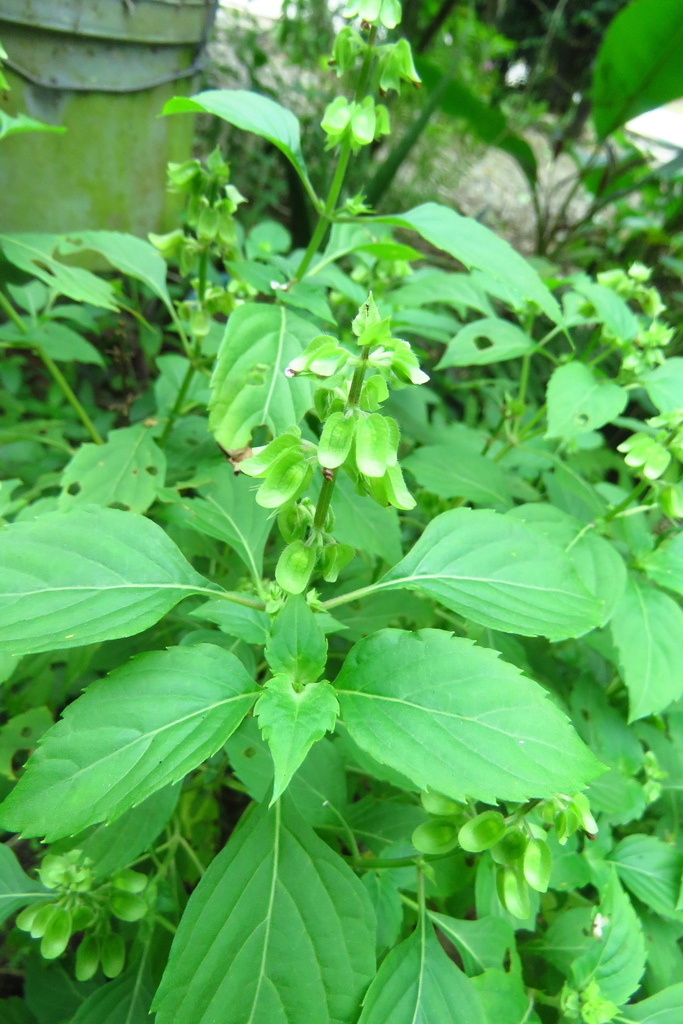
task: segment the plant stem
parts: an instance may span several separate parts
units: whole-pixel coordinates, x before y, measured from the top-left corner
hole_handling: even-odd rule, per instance
[[[171,410],[165,427],[159,440],[159,446],[164,447],[173,426],[180,413],[188,391],[194,376],[196,368],[194,363],[199,357],[201,353],[201,341],[197,339],[186,371],[175,401]]]
[[[316,506],[316,510],[312,526],[313,531],[323,531],[336,481],[337,470],[334,470],[330,477],[325,476],[321,486]]]
[[[51,375],[78,416],[94,443],[100,445],[105,443],[89,416],[55,363],[44,351],[40,346],[36,346],[36,350]]]
[[[318,250],[329,225],[339,196],[341,192],[352,150],[352,139],[350,134],[341,145],[337,165],[326,201],[311,239],[294,276],[294,281],[301,280]],[[377,28],[373,26],[370,32],[362,66],[353,102],[358,102],[362,97],[368,81],[372,60],[373,51]]]
[[[321,603],[321,607],[326,610],[351,602],[373,593],[381,587],[377,584],[370,585],[338,596]]]
[[[645,491],[650,485],[650,481],[643,479],[621,502],[607,513],[604,518],[606,522],[612,521],[616,517]]]
[[[1,290],[0,291],[0,305],[12,322],[24,333],[26,333],[28,329],[22,319]]]

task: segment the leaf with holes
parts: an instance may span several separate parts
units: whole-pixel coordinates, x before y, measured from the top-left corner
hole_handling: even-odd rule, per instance
[[[520,327],[513,323],[499,318],[486,318],[466,324],[450,341],[436,369],[453,366],[487,365],[511,359],[534,352],[534,342]]]
[[[65,468],[61,479],[62,491],[59,501],[60,508],[67,509],[83,504],[116,505],[132,512],[141,513],[146,511],[156,498],[158,488],[164,486],[166,469],[166,456],[155,443],[148,428],[141,424],[111,432],[105,445],[83,444]]]
[[[590,431],[595,430],[613,420],[623,412],[628,400],[628,392],[613,382],[602,380],[590,369],[579,362],[572,362],[554,370],[547,387],[548,421],[546,437],[570,440]]]
[[[210,416],[209,425],[218,443],[225,449],[241,448],[249,443],[253,430],[260,425],[266,425],[274,436],[299,421],[312,405],[312,389],[308,380],[288,380],[283,373],[290,361],[300,354],[318,333],[313,326],[284,307],[246,302],[231,314],[218,354],[211,382]]]
[[[17,786],[0,807],[1,827],[32,836],[45,836],[48,842],[77,833],[97,822],[113,820],[163,787],[182,778],[218,750],[238,726],[257,697],[254,683],[236,656],[214,645],[205,644],[143,654],[89,686],[84,695],[68,706],[63,717],[44,737]]]
[[[361,999],[375,971],[375,917],[365,888],[342,859],[314,834],[286,797],[269,809],[264,804],[243,821],[193,892],[176,934],[155,1003],[158,1024],[185,1024],[189,1021],[228,1020],[247,1024],[352,1024],[357,1020]]]

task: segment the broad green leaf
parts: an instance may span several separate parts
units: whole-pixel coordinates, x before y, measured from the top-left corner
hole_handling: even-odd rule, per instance
[[[506,320],[498,318],[486,318],[469,323],[462,327],[449,343],[436,369],[453,366],[487,365],[515,358],[534,351],[534,342],[520,327]]]
[[[487,1020],[499,1024],[528,1024],[533,1006],[533,999],[527,993],[520,971],[508,972],[500,968],[490,968],[471,980],[478,995]]]
[[[411,551],[379,581],[375,589],[419,589],[446,607],[469,619],[502,631],[560,639],[585,633],[598,625],[603,616],[603,604],[586,589],[565,552],[522,523],[488,510],[455,509],[441,514],[433,519]]]
[[[653,836],[647,835],[631,835],[622,840],[610,855],[610,862],[614,864],[621,880],[636,897],[659,914],[670,917],[675,916],[682,917],[676,911],[683,870],[683,855],[674,847]]]
[[[292,359],[301,353],[318,332],[311,324],[283,307],[246,302],[231,314],[218,354],[211,383],[212,389],[209,424],[219,444],[225,449],[239,448],[248,444],[254,429],[263,423],[274,435],[300,421],[312,403],[312,389],[308,380],[286,379],[284,370]]]
[[[429,820],[427,814],[421,806],[403,802],[403,798],[389,799],[378,799],[372,796],[368,796],[353,802],[349,809],[349,822],[358,839],[378,856],[389,846],[396,844],[408,845],[411,853],[417,851],[410,841],[414,829]],[[415,882],[414,874],[411,879],[411,885]]]
[[[223,633],[237,637],[250,644],[265,645],[270,635],[270,621],[268,615],[264,612],[227,601],[215,599],[206,602],[190,613],[192,617],[216,624]]]
[[[601,381],[591,369],[579,362],[571,362],[554,370],[547,387],[548,423],[546,438],[557,438],[567,441],[600,427],[613,420],[623,412],[628,400],[628,392],[612,382]]]
[[[272,623],[271,636],[266,646],[265,654],[267,662],[274,673],[284,673],[289,675],[299,684],[303,685],[317,680],[324,670],[327,656],[327,643],[324,635],[304,597],[300,595],[289,597],[285,605]]]
[[[0,775],[12,780],[16,778],[13,770],[12,763],[15,754],[21,750],[30,750],[36,747],[38,740],[53,725],[53,716],[46,706],[32,708],[22,713],[12,716],[0,729]]]
[[[167,114],[198,111],[215,115],[242,130],[251,132],[266,139],[278,148],[289,160],[307,187],[310,195],[315,196],[308,177],[301,148],[300,129],[299,122],[293,113],[273,100],[259,93],[243,90],[209,90],[190,97],[176,97],[167,102],[162,113]]]
[[[475,920],[462,920],[434,912],[429,912],[430,918],[437,927],[456,947],[461,956],[466,973],[471,977],[480,974],[489,968],[503,968],[509,955],[516,954],[514,931],[508,922],[499,917],[485,916]]]
[[[640,328],[636,317],[624,299],[610,288],[593,282],[587,275],[580,275],[572,279],[572,283],[577,292],[588,300],[595,308],[596,313],[600,320],[616,338],[627,340],[634,340]]]
[[[383,955],[394,946],[399,937],[403,920],[403,907],[398,890],[390,872],[386,871],[366,871],[362,877],[363,884],[367,891],[371,900],[377,921],[376,940],[378,957]]]
[[[592,675],[587,674],[578,679],[573,688],[570,701],[571,712],[576,729],[590,748],[604,763],[614,765],[633,775],[638,773],[643,765],[643,748],[634,731],[628,727],[623,711],[613,706],[601,686],[596,686]]]
[[[68,706],[62,719],[46,734],[17,786],[0,807],[0,821],[3,828],[32,836],[45,835],[48,842],[77,833],[95,823],[115,819],[159,789],[182,778],[218,750],[237,727],[257,697],[252,680],[237,657],[211,644],[142,654],[89,686],[84,695]]]
[[[572,965],[572,975],[577,986],[582,990],[593,980],[597,982],[604,997],[619,1005],[625,1002],[638,987],[646,965],[646,954],[641,924],[628,898],[619,884],[616,871],[612,869],[609,881],[601,896],[600,913],[604,922],[601,938],[593,936],[587,949]]]
[[[610,22],[597,56],[592,85],[592,113],[599,138],[603,139],[633,117],[678,98],[683,94],[683,70],[680,60],[680,53],[683,46],[683,22],[679,0],[659,0],[654,4],[649,0],[634,0]]]
[[[191,896],[172,945],[168,965],[155,1000],[158,1024],[183,1024],[227,1020],[234,1024],[352,1024],[357,1020],[361,999],[375,971],[375,920],[365,888],[340,857],[318,838],[286,799],[268,809],[264,804],[244,821],[212,864]]]
[[[83,1002],[69,1024],[150,1024],[150,1009],[155,989],[154,980],[152,976],[148,947],[145,947],[141,959],[130,967],[117,978],[98,988]]]
[[[15,116],[11,116],[5,110],[0,110],[0,140],[12,135],[30,132],[53,132],[62,133],[66,130],[65,127],[46,124],[28,116],[20,112]]]
[[[274,790],[271,803],[280,797],[313,745],[323,737],[325,733],[334,729],[338,713],[338,704],[334,687],[325,681],[304,686],[302,690],[295,690],[288,675],[276,675],[267,682],[254,710],[264,737],[270,748],[275,768]]]
[[[16,996],[5,999],[0,999],[0,1018],[4,1024],[38,1024],[37,1018],[30,1011],[26,1003],[22,998]],[[2,112],[0,112],[0,124],[2,117]]]
[[[344,766],[336,742],[326,738],[314,745],[291,781],[287,791],[287,798],[293,802],[301,815],[314,828],[330,827],[338,830],[343,829],[347,813],[347,787]],[[246,718],[225,745],[232,768],[238,778],[245,786],[250,796],[259,803],[271,794],[274,778],[273,758],[254,718]]]
[[[641,382],[651,400],[661,413],[674,412],[679,412],[683,405],[683,357],[674,357],[666,360],[655,369],[648,372],[641,378]]]
[[[591,530],[586,531],[581,522],[552,505],[540,503],[517,506],[509,515],[526,523],[530,528],[564,549],[568,554],[577,573],[589,591],[602,602],[603,611],[599,625],[604,625],[611,617],[624,591],[627,576],[624,562],[613,545]]]
[[[647,803],[642,785],[634,779],[626,776],[618,769],[612,769],[592,783],[586,792],[593,812],[601,814],[601,821],[613,825],[623,825],[640,818],[646,809]]]
[[[62,960],[46,962],[36,949],[26,962],[24,980],[24,996],[26,1004],[40,1024],[66,1024],[77,1011],[86,998],[100,985],[100,981],[94,979],[84,983],[75,983],[72,971],[67,973]]]
[[[629,693],[629,722],[661,711],[683,694],[683,661],[681,657],[680,642],[683,635],[683,611],[673,599],[659,590],[630,576],[623,595],[615,611],[610,624],[613,639],[618,651],[623,678]]]
[[[591,934],[593,907],[581,906],[562,911],[555,916],[547,931],[533,939],[527,948],[532,954],[540,956],[555,967],[566,977],[570,976],[572,964],[594,945],[594,940]]]
[[[471,275],[464,273],[449,273],[444,270],[418,270],[403,285],[385,294],[385,300],[395,310],[418,307],[434,303],[443,303],[464,309],[474,309],[488,316],[494,317],[494,310],[484,289],[473,281]]]
[[[166,263],[156,248],[147,241],[130,234],[113,231],[97,230],[93,231],[78,231],[62,236],[56,236],[58,240],[58,254],[63,255],[77,255],[84,251],[94,251],[104,257],[112,266],[126,275],[141,281],[170,309],[174,308],[166,287]]]
[[[639,566],[643,569],[650,579],[661,586],[683,596],[683,532],[676,532],[657,547],[655,551],[647,553],[639,559]]]
[[[178,517],[184,525],[229,544],[233,548],[250,571],[254,580],[260,583],[263,570],[263,552],[273,524],[271,510],[260,507],[255,501],[253,480],[235,473],[229,465],[213,470],[213,481],[198,488],[199,498],[186,498],[173,508],[172,516]]]
[[[349,653],[336,681],[343,720],[356,743],[376,759],[405,774],[423,790],[429,788],[458,800],[468,797],[494,803],[499,799],[524,800],[533,796],[548,796],[555,792],[575,792],[600,773],[602,767],[571,728],[565,715],[551,702],[543,690],[514,667],[499,660],[497,653],[440,630],[428,629],[413,633],[390,629],[360,641]]]
[[[15,266],[42,281],[59,294],[66,296],[76,301],[111,310],[118,309],[116,296],[112,284],[83,268],[70,266],[59,261],[53,255],[61,236],[42,234],[22,234],[4,235],[0,234],[0,246],[7,260]]]
[[[105,445],[82,444],[65,468],[61,479],[62,493],[59,500],[60,508],[67,510],[76,505],[89,504],[125,506],[130,512],[144,513],[156,498],[158,488],[164,486],[166,469],[166,457],[154,442],[149,429],[141,423],[134,426],[110,432]]]
[[[476,220],[462,216],[449,208],[432,202],[421,205],[405,213],[381,218],[382,222],[417,231],[425,240],[449,253],[469,268],[475,268],[487,272],[495,281],[499,282],[521,302],[527,300],[534,302],[552,321],[559,323],[562,319],[562,313],[557,302],[531,265],[506,242]]]
[[[175,404],[186,377],[190,364],[188,358],[176,353],[168,353],[157,357],[156,363],[159,373],[153,385],[157,414],[160,418],[168,417]],[[204,411],[208,404],[210,393],[207,379],[204,375],[195,373],[185,391],[180,413],[184,415],[198,406]],[[206,422],[203,421],[207,434]],[[178,429],[178,423],[173,431]]]
[[[0,532],[0,649],[19,654],[67,648],[137,634],[153,624],[182,599],[193,592],[212,596],[221,590],[196,573],[162,529],[151,521],[131,513],[94,507],[47,514],[9,526]]]
[[[635,1004],[631,1004],[622,1008],[620,1020],[625,1024],[680,1024],[683,1014],[683,983],[679,982],[649,998]]]
[[[462,450],[453,445],[437,444],[422,447],[416,450],[402,462],[402,466],[410,471],[421,486],[437,496],[449,499],[458,497],[481,504],[505,509],[513,506],[506,472],[495,462],[481,455]]]
[[[639,914],[643,925],[646,947],[648,951],[648,962],[643,986],[645,993],[654,994],[679,983],[683,983],[683,951],[678,942],[683,932],[683,925],[680,921],[666,920],[651,912]]]
[[[411,936],[390,952],[383,962],[365,997],[359,1024],[416,1024],[420,1022],[439,1024],[484,1024],[485,1018],[478,996],[471,982],[448,957],[440,945],[430,924],[423,915],[421,922]]]
[[[339,542],[348,544],[365,554],[374,555],[393,566],[400,558],[402,553],[401,536],[398,514],[396,508],[383,508],[366,495],[359,495],[350,479],[345,476],[341,476],[337,479],[332,506],[335,517],[334,536]]]
[[[73,361],[104,366],[104,360],[96,348],[79,334],[65,325],[51,321],[45,321],[32,326],[25,332],[20,331],[10,323],[4,325],[0,330],[0,346],[6,344],[15,347],[33,346],[38,347],[48,356],[57,361]]]
[[[75,845],[92,861],[94,873],[99,877],[105,877],[129,865],[148,849],[168,823],[175,808],[180,794],[180,786],[167,786],[154,793],[141,803],[125,812],[114,821],[96,826],[85,836],[76,837]]]
[[[54,900],[54,892],[46,889],[42,884],[30,878],[23,870],[12,850],[6,844],[0,844],[0,922],[4,921],[16,911],[28,905],[45,899]]]

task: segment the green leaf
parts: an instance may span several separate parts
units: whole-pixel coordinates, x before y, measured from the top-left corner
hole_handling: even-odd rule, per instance
[[[208,601],[197,608],[190,613],[192,617],[211,622],[217,625],[222,632],[239,638],[250,644],[265,645],[270,635],[270,622],[269,617],[265,612],[217,599]]]
[[[596,627],[603,617],[603,606],[586,588],[576,572],[568,555],[558,546],[539,536],[538,532],[511,518],[486,510],[455,509],[441,514],[433,519],[411,551],[376,584],[376,589],[420,589],[451,610],[471,620],[502,631],[560,639],[580,635]]]
[[[248,444],[255,427],[265,424],[274,436],[300,421],[312,404],[312,387],[306,379],[286,379],[284,371],[289,362],[301,353],[317,333],[316,328],[284,307],[246,302],[231,314],[218,354],[211,384],[212,389],[209,424],[219,444],[225,449],[240,448]]]
[[[600,427],[613,420],[623,412],[629,398],[625,389],[611,382],[602,382],[591,369],[579,362],[571,362],[554,370],[547,387],[548,423],[546,437],[570,440]]]
[[[649,578],[661,586],[683,596],[683,533],[676,532],[657,547],[655,551],[646,554],[639,559],[639,565],[646,573]]]
[[[97,989],[82,1003],[75,1016],[70,1020],[68,1024],[150,1024],[150,1009],[155,988],[149,961],[148,950],[145,948],[142,958],[118,977]]]
[[[472,798],[494,803],[499,799],[524,800],[532,796],[548,796],[555,792],[575,792],[601,772],[601,765],[579,739],[565,717],[537,684],[525,678],[516,668],[499,660],[497,653],[440,630],[428,629],[413,633],[389,629],[362,640],[350,651],[336,681],[343,720],[356,743],[378,760],[409,776],[422,790],[429,788],[458,800]]]
[[[172,311],[173,307],[166,285],[166,263],[156,248],[147,241],[130,234],[113,231],[96,230],[73,232],[67,235],[57,236],[58,244],[57,252],[61,255],[78,255],[84,251],[94,251],[104,257],[112,266],[126,275],[141,281]]]
[[[616,338],[627,340],[634,340],[640,328],[638,320],[624,299],[610,288],[593,282],[587,275],[578,275],[571,280],[575,290],[592,304],[599,319],[611,332]]]
[[[461,956],[466,973],[471,977],[483,973],[486,969],[503,967],[509,955],[516,954],[514,932],[509,922],[499,917],[485,916],[473,921],[456,919],[446,915],[429,911],[430,918],[438,928],[456,947]]]
[[[683,1012],[683,983],[677,983],[651,997],[640,1002],[623,1007],[621,1019],[625,1024],[675,1024],[680,1024],[681,1016]]]
[[[402,467],[410,471],[420,485],[435,495],[448,499],[459,498],[500,509],[510,508],[513,504],[506,473],[499,465],[488,458],[462,449],[450,444],[438,444],[418,448],[402,462]]]
[[[0,246],[7,260],[15,266],[42,281],[59,294],[66,296],[76,301],[111,310],[117,310],[116,296],[112,284],[89,271],[82,268],[69,266],[54,258],[53,254],[61,236],[42,234],[22,234],[4,235],[0,234]]]
[[[199,487],[200,498],[185,498],[173,508],[172,517],[180,520],[185,526],[229,544],[233,548],[250,571],[254,580],[260,584],[263,568],[263,556],[265,545],[273,525],[270,510],[262,508],[255,501],[253,482],[247,477],[233,472],[231,467],[227,465],[214,470],[214,478],[210,484]]]
[[[0,843],[0,922],[4,921],[16,911],[28,905],[45,899],[52,900],[56,897],[54,892],[46,889],[42,884],[30,878],[23,870],[12,850],[6,845]]]
[[[21,332],[10,323],[4,325],[0,334],[0,343],[5,342],[14,346],[36,346],[42,349],[48,356],[57,361],[73,361],[104,366],[104,361],[97,349],[69,327],[52,321],[45,321],[29,327],[26,332]]]
[[[419,1021],[442,1024],[484,1024],[485,1018],[478,996],[471,982],[452,962],[441,947],[431,926],[423,915],[421,923],[411,936],[390,952],[383,962],[365,997],[359,1024],[415,1024]]]
[[[600,913],[603,920],[602,937],[592,937],[589,947],[572,965],[572,974],[578,989],[584,989],[593,979],[598,983],[603,996],[619,1005],[625,1002],[638,987],[645,968],[646,954],[641,924],[628,898],[619,884],[616,871],[612,869],[609,881],[601,896]]]
[[[359,495],[350,479],[345,476],[339,476],[335,488],[333,503],[335,519],[334,535],[339,542],[348,544],[361,552],[381,558],[390,565],[394,565],[402,555],[401,536],[398,513],[395,508],[383,508],[366,495]]]
[[[254,683],[236,656],[211,644],[142,654],[89,686],[84,695],[67,707],[62,718],[44,737],[17,786],[0,807],[2,827],[31,836],[45,835],[48,842],[79,832],[96,822],[113,820],[161,788],[182,778],[218,750],[240,723],[255,700]]]
[[[284,792],[293,776],[314,744],[335,727],[338,711],[338,704],[334,687],[327,682],[311,683],[299,691],[295,690],[288,675],[276,675],[265,684],[265,688],[254,710],[264,737],[269,744],[275,767],[275,781],[271,805]]]
[[[450,341],[436,369],[453,366],[487,365],[515,358],[532,352],[535,346],[533,340],[518,326],[506,320],[498,318],[486,318],[466,324]],[[485,338],[485,344],[480,340]]]
[[[683,22],[679,0],[659,0],[654,6],[650,0],[634,0],[610,22],[598,53],[593,77],[592,94],[593,119],[600,139],[604,138],[631,118],[678,98],[683,94],[683,70],[680,60],[680,53],[683,46]]]
[[[127,866],[148,849],[168,823],[176,806],[180,792],[180,786],[167,786],[154,793],[141,803],[125,812],[113,822],[98,825],[84,837],[76,837],[75,846],[92,861],[93,870],[97,877],[106,877]]]
[[[661,413],[674,412],[679,412],[683,405],[683,358],[673,357],[664,361],[660,366],[648,372],[641,378],[641,382],[651,400]]]
[[[587,906],[566,909],[557,914],[548,929],[541,935],[532,940],[527,948],[529,952],[540,956],[555,967],[566,977],[570,977],[572,964],[594,945],[594,941],[591,932],[593,909]]]
[[[141,423],[134,426],[110,432],[105,445],[82,444],[65,468],[61,479],[62,491],[59,501],[60,508],[67,510],[76,505],[89,504],[110,505],[115,503],[126,507],[130,512],[144,513],[156,498],[158,488],[164,486],[166,469],[166,457],[154,442],[149,429]]]
[[[602,602],[603,610],[600,625],[604,625],[611,617],[624,591],[627,575],[623,560],[613,545],[592,530],[586,531],[582,523],[556,507],[545,503],[535,503],[515,507],[508,515],[526,523],[530,528],[567,552],[577,573],[589,591]]]
[[[273,100],[259,93],[243,90],[209,90],[190,97],[176,97],[167,102],[163,109],[162,114],[202,111],[219,117],[238,128],[253,133],[266,139],[278,148],[287,157],[306,186],[311,197],[315,196],[308,177],[301,148],[300,129],[298,120],[293,113]]]
[[[28,116],[20,112],[15,116],[10,116],[5,110],[0,110],[0,140],[13,135],[28,132],[53,132],[62,133],[66,130],[65,127],[46,124]]]
[[[403,920],[403,907],[399,893],[390,871],[366,871],[362,877],[362,882],[368,893],[374,909],[377,921],[376,941],[378,957],[383,955],[394,946],[399,937]]]
[[[267,662],[274,673],[286,673],[298,683],[303,685],[317,680],[324,670],[327,656],[327,643],[324,635],[304,597],[298,595],[289,597],[283,609],[279,612],[272,625],[271,636],[266,646],[265,655]]]
[[[232,836],[224,850],[214,860],[191,897],[173,942],[167,968],[155,1001],[158,1024],[186,1024],[190,1021],[229,1020],[237,1024],[351,1024],[357,1019],[361,998],[373,975],[375,963],[375,920],[365,888],[341,859],[308,827],[286,798],[269,809],[264,806],[252,812]]]
[[[399,287],[386,293],[384,299],[395,310],[411,309],[434,303],[443,303],[463,310],[474,309],[490,317],[494,317],[494,310],[484,288],[474,282],[470,274],[425,269],[416,271]]]
[[[163,530],[148,519],[125,512],[95,507],[45,514],[10,526],[0,532],[0,649],[19,654],[67,648],[135,634],[154,624],[181,599],[194,592],[210,595],[220,590],[195,572]]]
[[[535,302],[555,324],[561,322],[562,314],[557,302],[531,265],[506,242],[476,220],[462,216],[451,209],[436,203],[425,203],[403,214],[381,218],[381,222],[416,231],[427,241],[450,254],[469,268],[473,267],[487,272],[494,280],[500,283],[514,295],[520,304],[527,300]]]
[[[520,971],[508,972],[499,968],[490,968],[473,979],[473,985],[479,996],[487,1021],[494,1021],[498,1024],[527,1024],[534,1004],[533,999],[527,994]]]
[[[38,739],[53,725],[53,717],[47,706],[33,707],[22,713],[12,716],[0,729],[0,775],[12,780],[16,778],[12,765],[13,758],[19,750],[30,750],[36,746]]]
[[[683,660],[680,653],[680,639],[683,634],[683,611],[673,599],[659,590],[630,577],[610,624],[613,639],[618,651],[623,678],[629,693],[630,722],[661,711],[683,694]]]
[[[615,866],[621,880],[636,897],[656,912],[668,917],[681,917],[676,911],[683,870],[683,855],[674,847],[653,836],[645,835],[631,835],[622,840],[608,858]]]

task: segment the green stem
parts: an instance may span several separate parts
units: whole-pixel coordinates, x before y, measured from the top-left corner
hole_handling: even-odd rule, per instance
[[[604,518],[606,522],[612,521],[626,508],[642,494],[650,485],[650,481],[643,479],[621,502],[607,513]]]
[[[195,346],[175,401],[171,410],[165,427],[159,441],[160,446],[164,447],[173,426],[180,413],[188,391],[194,376],[196,368],[195,363],[201,353],[201,343],[199,339],[195,341]]]
[[[6,313],[10,320],[24,333],[25,333],[29,330],[22,319],[1,290],[0,291],[0,305]]]
[[[104,441],[84,408],[76,396],[63,375],[53,360],[44,351],[40,346],[36,346],[36,350],[51,375],[78,416],[86,430],[95,444],[102,445]]]
[[[321,608],[327,610],[360,599],[373,593],[380,589],[380,584],[373,584],[338,596],[321,603]]]
[[[301,280],[318,250],[333,216],[334,210],[342,188],[352,151],[352,139],[350,134],[341,145],[337,165],[327,198],[315,229],[297,270],[294,276],[294,281]],[[377,28],[373,26],[370,32],[362,66],[353,102],[358,102],[362,97],[368,81],[370,71]]]
[[[258,610],[265,610],[264,603],[247,598],[231,592],[215,592],[204,591],[219,599],[224,599],[232,603]]]
[[[316,506],[316,510],[312,526],[312,531],[323,531],[336,481],[337,470],[334,470],[331,476],[325,476],[322,483],[318,499]]]

